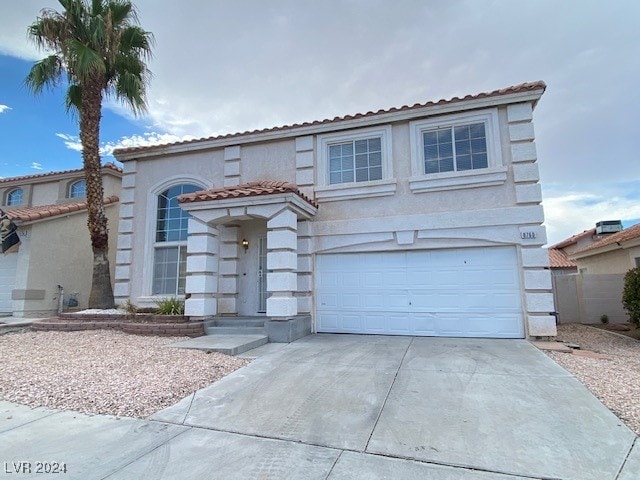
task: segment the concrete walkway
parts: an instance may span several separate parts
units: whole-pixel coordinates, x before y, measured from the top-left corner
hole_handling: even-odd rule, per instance
[[[0,401],[0,478],[36,478],[183,479],[210,478],[315,479],[388,478],[448,480],[452,479],[475,480],[533,478],[619,480],[635,479],[640,468],[640,444],[632,433],[576,380],[526,341],[327,335],[306,337],[255,359],[251,364],[144,421],[28,408]],[[66,462],[66,475],[15,475],[16,465],[22,460],[34,469],[37,462]]]

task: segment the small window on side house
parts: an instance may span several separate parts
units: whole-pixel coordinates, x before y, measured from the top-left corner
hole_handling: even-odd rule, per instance
[[[640,257],[635,257],[635,265],[636,267],[640,267]]]
[[[69,187],[69,198],[86,198],[86,185],[85,180],[80,180],[72,183]]]
[[[11,191],[7,194],[6,201],[6,205],[9,206],[14,206],[21,205],[23,201],[23,190],[18,188]]]

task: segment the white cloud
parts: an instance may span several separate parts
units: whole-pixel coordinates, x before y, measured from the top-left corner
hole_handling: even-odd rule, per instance
[[[41,164],[37,162],[32,162],[30,168],[37,170],[41,170],[43,169],[42,164]]]
[[[6,105],[0,104],[0,114],[3,113],[8,110],[12,110],[12,108]]]
[[[147,132],[141,135],[135,135],[121,138],[116,142],[107,142],[101,145],[100,150],[101,155],[106,156],[112,156],[115,149],[121,148],[125,148],[163,144],[194,139],[194,137],[189,135],[184,135],[180,136],[167,133]]]
[[[102,142],[99,151],[101,156],[113,156],[113,150],[120,148],[126,148],[142,146],[147,146],[170,143],[181,141],[190,140],[194,138],[193,136],[185,135],[180,136],[166,133],[147,132],[141,135],[135,135],[122,137],[118,141]],[[75,151],[82,152],[82,145],[78,136],[61,133],[57,133],[56,136],[62,139],[66,147]]]

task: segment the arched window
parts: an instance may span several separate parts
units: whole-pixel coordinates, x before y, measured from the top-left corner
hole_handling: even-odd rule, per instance
[[[86,185],[85,180],[80,180],[74,182],[70,184],[69,189],[69,198],[86,198]]]
[[[9,206],[14,206],[21,205],[23,200],[23,190],[19,188],[17,189],[11,190],[7,195],[6,201],[6,205]]]
[[[182,194],[195,192],[203,188],[190,184],[181,184],[169,188],[158,194],[154,250],[154,268],[152,290],[152,295],[181,295],[185,294],[186,270],[186,254],[187,232],[189,214],[181,209],[177,201],[177,197]]]

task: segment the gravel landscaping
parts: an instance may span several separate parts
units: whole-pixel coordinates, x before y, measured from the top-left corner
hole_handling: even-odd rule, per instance
[[[586,326],[577,324],[558,325],[558,340],[580,345],[580,349],[602,354],[600,358],[591,358],[577,354],[546,351],[544,352],[577,378],[634,432],[640,436],[640,342],[636,340]]]
[[[11,333],[0,336],[0,399],[34,407],[40,406],[58,409],[68,409],[86,413],[145,418],[159,410],[173,404],[197,390],[225,376],[248,363],[247,360],[216,353],[162,347],[167,344],[189,339],[185,337],[156,337],[129,335],[121,332],[100,330],[72,332],[37,332]]]

